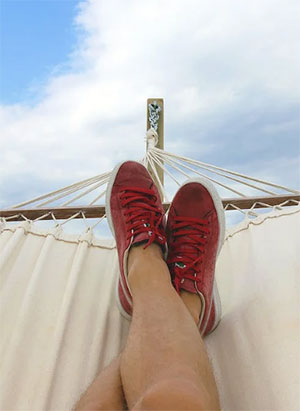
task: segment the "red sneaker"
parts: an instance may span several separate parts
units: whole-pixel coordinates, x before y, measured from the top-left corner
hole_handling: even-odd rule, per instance
[[[189,180],[180,187],[173,200],[169,210],[167,225],[167,233],[169,249],[169,253],[167,261],[171,274],[173,284],[178,293],[183,290],[200,295],[202,306],[198,325],[202,336],[212,332],[217,326],[221,318],[221,304],[215,280],[215,267],[216,259],[224,242],[225,230],[225,219],[223,205],[215,187],[209,180],[198,178],[194,180]]]
[[[119,257],[120,271],[117,292],[117,301],[121,314],[129,320],[132,314],[132,297],[128,281],[127,260],[130,247],[137,243],[146,242],[145,247],[154,242],[160,244],[165,252],[167,251],[164,223],[164,212],[159,192],[156,186],[147,170],[142,164],[132,161],[128,161],[118,165],[113,171],[108,184],[106,194],[106,212],[107,218],[111,231],[115,238]]]

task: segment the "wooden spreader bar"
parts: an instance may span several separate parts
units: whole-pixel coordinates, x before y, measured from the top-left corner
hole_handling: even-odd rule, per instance
[[[52,212],[57,220],[70,218],[77,213],[80,213],[75,218],[82,218],[82,215],[80,212],[84,213],[85,218],[101,218],[105,213],[105,206],[74,206],[72,207],[52,207],[48,208],[12,209],[0,210],[0,217],[6,218],[10,221],[20,221],[24,220],[21,214],[29,220],[34,220],[43,216],[45,216],[40,220],[50,220],[53,218],[51,214]],[[256,203],[263,203],[272,206],[278,205],[285,206],[291,206],[295,205],[294,201],[300,201],[300,195],[292,195],[264,196],[260,197],[234,198],[222,199],[224,208],[228,205],[227,210],[234,210],[234,206],[246,210],[251,208]],[[255,208],[265,208],[264,204],[256,204]],[[165,210],[169,208],[169,203],[164,203]]]

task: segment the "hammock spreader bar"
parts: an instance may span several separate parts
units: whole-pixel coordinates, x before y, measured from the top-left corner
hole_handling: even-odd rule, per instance
[[[0,218],[8,219],[10,221],[23,221],[24,217],[29,220],[34,220],[44,215],[43,220],[49,220],[53,219],[51,214],[52,212],[57,220],[69,218],[78,213],[78,216],[73,218],[82,218],[81,212],[83,212],[86,218],[99,218],[105,215],[105,206],[92,206],[82,206],[39,208],[23,209],[12,209],[0,210]],[[300,195],[278,195],[276,196],[248,197],[246,198],[232,198],[222,199],[223,207],[227,210],[234,210],[236,207],[240,209],[250,209],[256,202],[255,208],[264,208],[267,206],[273,206],[280,205],[281,207],[298,205],[300,201]],[[163,203],[166,211],[169,207],[169,203]]]

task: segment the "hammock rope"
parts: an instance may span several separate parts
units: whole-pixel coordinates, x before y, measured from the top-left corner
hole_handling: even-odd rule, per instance
[[[88,179],[83,180],[79,182],[75,183],[54,191],[48,193],[34,198],[21,203],[16,204],[10,207],[11,208],[19,208],[36,202],[47,198],[55,196],[57,194],[63,193],[65,194],[58,198],[61,198],[81,189],[86,187],[95,183],[101,179],[106,177],[110,175],[110,172],[105,172],[105,173],[98,175]],[[51,202],[55,201],[56,198],[51,198]],[[42,205],[40,204],[39,204],[35,206],[37,207]]]
[[[10,223],[10,221],[20,217],[26,222],[31,224],[36,223],[42,220],[47,216],[51,215],[54,225],[52,229],[62,228],[62,226],[67,224],[80,216],[80,220],[83,221],[85,228],[84,233],[91,232],[95,235],[94,231],[97,226],[106,219],[106,214],[104,214],[100,217],[98,217],[96,222],[92,224],[88,222],[85,211],[81,210],[73,214],[68,218],[58,221],[55,215],[55,212],[49,212],[44,214],[33,220],[29,219],[25,215],[21,213],[6,217],[0,217],[0,222],[5,224],[6,223]],[[227,203],[224,207],[224,211],[236,211],[243,214],[244,217],[249,219],[249,217],[258,218],[261,214],[257,213],[257,209],[268,208],[272,211],[279,210],[283,210],[283,207],[287,205],[300,206],[300,200],[292,199],[275,205],[271,205],[263,202],[255,202],[248,210],[244,210],[232,203]]]
[[[203,169],[231,180],[248,186],[270,195],[276,195],[276,193],[262,188],[258,186],[248,183],[236,178],[232,177],[220,172],[211,170],[209,168],[205,168],[203,167]],[[169,164],[174,163],[180,165],[180,166],[189,170],[196,174],[209,179],[209,177],[186,165],[184,163],[174,159],[170,160],[170,159],[167,160],[171,163]],[[161,160],[163,160],[168,157],[161,155],[160,156]],[[211,180],[213,181],[217,184],[219,184],[219,182],[215,180]],[[230,186],[222,186],[225,187],[230,190]],[[239,194],[245,197],[247,197],[247,195],[243,194]]]
[[[216,170],[222,171],[229,174],[240,177],[266,185],[286,191],[293,194],[299,194],[300,192],[296,190],[277,184],[263,180],[243,174],[239,173],[226,169],[196,160],[190,159],[186,157],[173,154],[155,147],[151,149],[160,155],[165,158],[171,157],[176,159],[181,160],[190,164],[193,164],[201,168],[205,169],[209,171]],[[245,184],[245,182],[241,180],[241,184]]]
[[[165,209],[170,198],[165,186],[159,178],[159,170],[162,170],[167,178],[178,186],[182,184],[181,178],[187,179],[199,176],[206,178],[221,188],[232,193],[237,197],[223,200],[225,211],[238,211],[247,216],[257,217],[259,215],[254,209],[261,208],[280,209],[285,206],[299,205],[299,191],[277,184],[196,160],[184,156],[171,153],[156,147],[158,136],[155,127],[155,122],[159,116],[159,109],[155,104],[152,108],[152,120],[151,127],[146,134],[146,154],[140,162],[149,170],[156,182],[165,202]],[[57,227],[79,218],[83,220],[87,230],[92,230],[105,219],[105,208],[98,202],[105,196],[107,184],[112,171],[108,171],[48,193],[14,205],[5,211],[0,211],[0,222],[6,222],[20,220],[36,222],[52,218]],[[251,197],[241,190],[239,186],[252,190],[256,190],[261,193],[269,195],[271,197],[261,196]],[[97,221],[92,225],[88,224],[87,219],[96,217]],[[73,206],[79,199],[84,203],[79,206]],[[96,196],[91,199],[90,194],[96,191]],[[203,172],[212,173],[213,177]],[[32,208],[25,208],[29,204]],[[226,181],[218,181],[223,178]],[[63,200],[58,205],[59,200]]]
[[[225,185],[214,179],[197,171],[192,169],[192,168],[185,166],[185,168],[189,168],[191,170],[196,174],[202,176],[200,177],[204,177],[214,183],[242,197],[246,197],[248,196],[234,189],[229,186]],[[191,175],[188,174],[176,166],[174,161],[168,160],[170,159],[166,157],[164,160],[169,165],[187,178],[191,178]]]

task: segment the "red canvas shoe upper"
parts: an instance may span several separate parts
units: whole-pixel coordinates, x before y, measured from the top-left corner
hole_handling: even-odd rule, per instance
[[[131,315],[132,311],[132,300],[127,278],[127,263],[128,253],[131,246],[141,242],[145,242],[145,247],[155,242],[161,245],[165,251],[166,247],[166,240],[163,221],[164,217],[164,212],[159,192],[146,168],[142,164],[132,161],[127,161],[115,169],[115,175],[112,176],[111,187],[109,206],[107,211],[108,215],[108,219],[115,236],[119,258],[120,266],[119,297],[122,307],[127,314]]]
[[[190,182],[182,186],[175,196],[169,210],[167,227],[167,231],[169,248],[168,263],[172,278],[173,284],[177,291],[184,290],[198,294],[202,302],[202,309],[199,321],[199,326],[201,333],[205,334],[212,328],[215,318],[215,308],[213,304],[213,295],[214,275],[220,229],[217,212],[212,198],[209,192],[204,186],[197,182]]]

